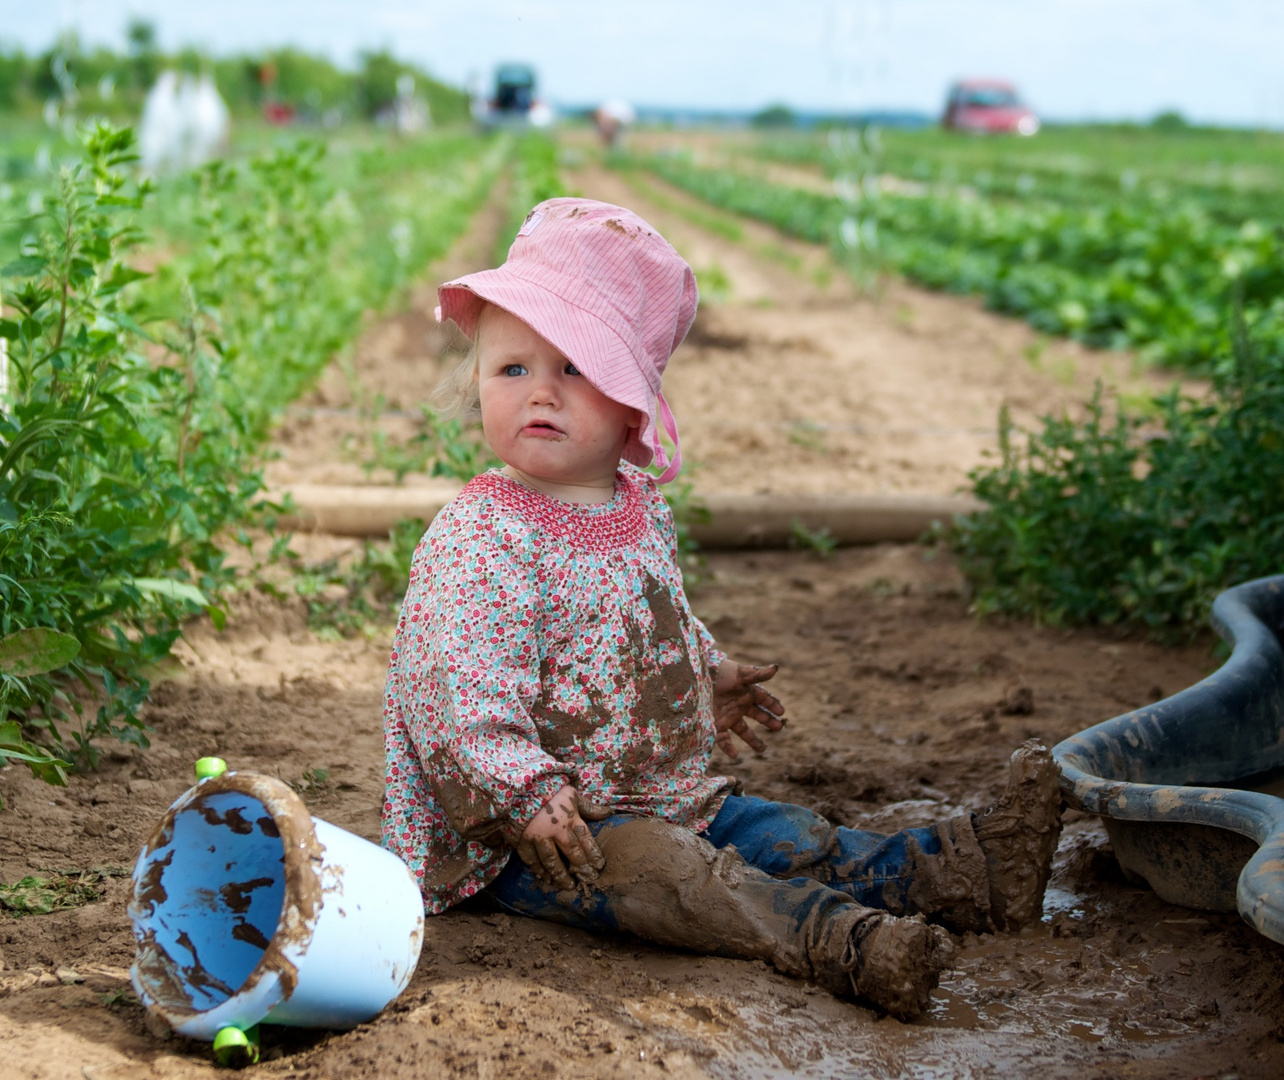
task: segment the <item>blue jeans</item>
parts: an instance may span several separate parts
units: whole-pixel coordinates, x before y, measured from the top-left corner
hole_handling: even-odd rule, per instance
[[[703,835],[658,819],[622,815],[589,824],[607,861],[599,882],[563,892],[542,884],[516,854],[486,892],[506,910],[590,930],[628,932],[655,943],[734,957],[766,959],[787,974],[812,975],[822,970],[816,957],[842,949],[852,927],[877,909],[900,914],[923,911],[915,885],[919,874],[949,860],[954,838],[953,821],[886,835],[834,826],[807,808],[749,797],[730,796]]]

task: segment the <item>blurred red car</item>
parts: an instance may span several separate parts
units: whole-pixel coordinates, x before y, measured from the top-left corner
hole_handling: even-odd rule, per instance
[[[1021,101],[1014,86],[1006,81],[987,79],[973,79],[956,82],[951,88],[942,122],[945,129],[984,134],[1014,134],[1028,136],[1035,134],[1041,125],[1034,112]]]

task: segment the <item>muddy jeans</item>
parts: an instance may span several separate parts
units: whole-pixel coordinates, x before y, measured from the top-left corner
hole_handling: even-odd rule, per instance
[[[984,879],[984,862],[966,817],[888,836],[835,826],[803,807],[732,795],[703,835],[661,820],[623,815],[589,824],[606,859],[606,868],[595,885],[560,891],[543,885],[516,855],[486,891],[507,910],[591,930],[622,930],[656,943],[726,956],[765,959],[788,975],[823,975],[823,959],[842,949],[853,928],[875,908],[901,914],[935,915],[968,901]]]

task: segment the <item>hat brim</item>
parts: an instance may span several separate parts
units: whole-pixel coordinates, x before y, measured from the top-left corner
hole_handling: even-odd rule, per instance
[[[659,386],[652,387],[629,346],[614,329],[591,312],[581,308],[577,318],[567,319],[568,301],[546,287],[521,276],[506,265],[444,283],[438,290],[442,321],[453,320],[463,335],[474,342],[483,305],[491,303],[520,319],[571,361],[596,389],[613,400],[637,410],[642,415],[642,425],[630,431],[623,453],[624,459],[643,468],[651,464],[660,448],[656,414]]]

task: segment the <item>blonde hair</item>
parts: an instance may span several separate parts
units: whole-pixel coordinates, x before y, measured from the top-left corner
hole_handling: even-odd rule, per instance
[[[475,339],[465,354],[435,387],[431,395],[431,401],[439,415],[444,419],[458,419],[471,420],[480,417],[480,403],[477,374],[478,356],[477,343]]]
[[[466,353],[435,387],[431,395],[431,401],[442,418],[451,419],[474,420],[480,418],[480,401],[478,383],[478,352],[482,318],[489,304],[483,301],[477,314],[473,335]]]

